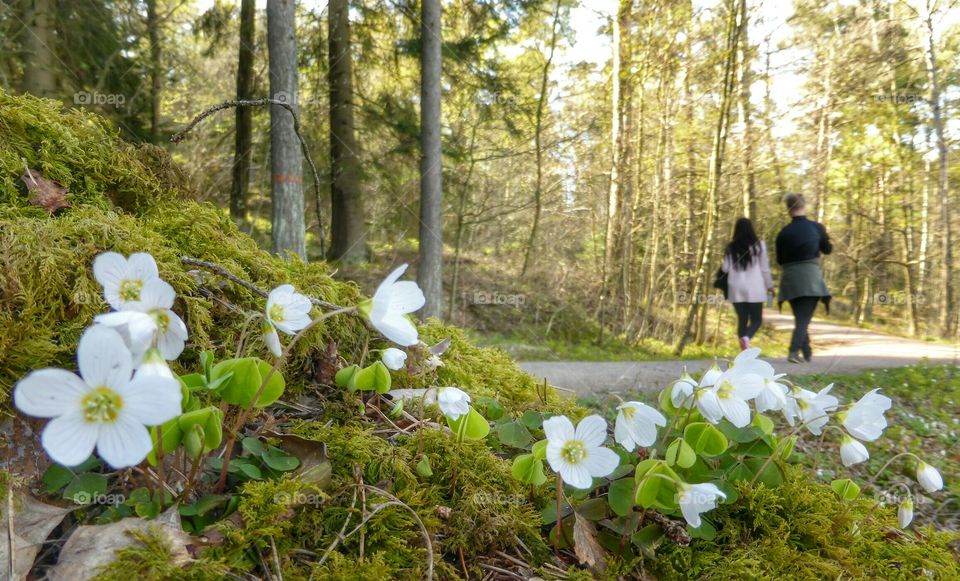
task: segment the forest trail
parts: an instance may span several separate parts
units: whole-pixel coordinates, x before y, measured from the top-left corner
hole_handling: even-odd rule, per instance
[[[960,346],[927,342],[895,336],[860,328],[850,327],[815,319],[809,327],[815,357],[810,363],[795,364],[787,362],[785,357],[764,357],[780,372],[791,374],[856,373],[872,369],[908,366],[925,360],[935,364],[960,364]],[[519,366],[532,375],[541,379],[546,378],[550,384],[582,394],[606,392],[645,391],[658,390],[678,378],[685,368],[695,374],[711,364],[713,360],[676,360],[672,361],[611,362],[573,362],[541,361],[521,362]],[[792,315],[768,310],[764,312],[764,325],[771,325],[779,333],[790,334],[793,324]]]

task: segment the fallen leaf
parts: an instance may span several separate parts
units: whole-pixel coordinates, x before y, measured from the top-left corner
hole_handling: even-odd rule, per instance
[[[70,202],[64,198],[69,191],[62,184],[44,177],[40,171],[28,169],[21,177],[29,193],[29,203],[42,208],[52,215],[57,209],[71,206]]]
[[[446,352],[450,346],[452,341],[452,337],[448,337],[434,345],[429,347],[429,352],[435,356],[439,356]]]
[[[580,563],[597,569],[602,571],[605,567],[604,553],[603,549],[596,539],[596,530],[593,523],[579,514],[575,512],[575,520],[573,529],[574,551]]]
[[[13,514],[12,525],[14,542],[13,563],[14,575],[10,576],[10,521],[8,517],[9,501],[5,494],[2,503],[2,521],[0,527],[4,531],[0,537],[0,560],[0,573],[4,579],[25,579],[32,568],[35,558],[52,531],[61,524],[63,518],[74,508],[63,508],[45,504],[29,496],[22,496],[15,493],[13,500]]]
[[[84,581],[96,576],[99,567],[113,562],[117,550],[136,546],[140,543],[130,533],[134,531],[148,532],[152,527],[157,527],[169,546],[172,564],[181,566],[193,560],[189,549],[194,540],[181,527],[179,513],[177,507],[172,507],[152,520],[130,517],[108,525],[80,526],[69,537],[61,550],[58,562],[49,572],[48,579],[52,581]]]
[[[307,439],[296,435],[271,432],[267,434],[280,439],[280,447],[289,454],[299,459],[300,467],[292,474],[300,481],[311,484],[323,489],[327,488],[331,482],[332,466],[327,455],[327,447],[325,443]]]
[[[334,378],[339,368],[339,361],[336,343],[331,339],[328,341],[325,349],[316,348],[311,350],[310,355],[304,364],[304,373],[317,384],[328,386],[334,384]]]

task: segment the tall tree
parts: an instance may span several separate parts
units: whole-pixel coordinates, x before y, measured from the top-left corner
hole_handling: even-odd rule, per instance
[[[360,193],[358,147],[355,135],[353,104],[352,56],[348,0],[330,0],[328,16],[328,50],[329,65],[328,69],[330,138],[332,216],[331,220],[332,240],[329,258],[346,262],[366,261],[368,255],[363,201]]]
[[[275,104],[270,106],[271,138],[272,225],[271,248],[274,253],[282,255],[291,252],[306,259],[305,235],[304,199],[302,181],[302,152],[291,113],[283,107]],[[272,98],[286,102],[297,112],[298,80],[294,0],[268,0],[267,5],[267,27],[269,62],[270,92]]]
[[[420,237],[418,283],[425,295],[426,303],[422,313],[422,317],[440,317],[442,313],[442,264],[443,260],[442,215],[441,102],[441,73],[442,69],[441,40],[441,0],[422,0],[420,33],[421,47],[421,115],[420,132],[421,150],[420,173]]]
[[[245,219],[248,193],[252,151],[252,109],[248,107],[236,107],[235,112],[235,148],[230,203],[230,214],[236,221]],[[242,0],[240,15],[240,28],[236,88],[237,100],[247,100],[253,97],[253,74],[255,31],[255,0]]]
[[[157,0],[147,0],[146,4],[147,12],[147,18],[146,25],[148,30],[150,59],[149,64],[151,85],[149,98],[151,106],[150,119],[150,138],[152,143],[157,144],[161,141],[160,119],[161,109],[162,78],[161,61],[162,56],[160,35],[161,23],[157,13]]]
[[[22,48],[24,65],[23,70],[22,91],[44,97],[55,97],[56,88],[55,55],[52,50],[56,45],[55,25],[54,21],[56,4],[55,0],[24,0],[24,19],[26,27]]]

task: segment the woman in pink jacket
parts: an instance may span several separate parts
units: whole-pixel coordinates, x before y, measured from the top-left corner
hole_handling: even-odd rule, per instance
[[[732,241],[727,246],[720,269],[727,274],[728,283],[728,299],[734,306],[738,319],[738,334],[741,351],[750,348],[750,341],[761,325],[763,304],[773,289],[773,282],[770,270],[767,250],[764,242],[758,239],[752,224],[748,218],[741,218],[735,223]]]

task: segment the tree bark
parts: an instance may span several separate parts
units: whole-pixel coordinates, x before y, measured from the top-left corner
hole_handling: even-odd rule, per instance
[[[252,156],[252,107],[236,107],[235,112],[235,151],[232,178],[230,205],[231,217],[238,222],[244,220],[246,216],[250,169]],[[240,29],[236,86],[237,100],[248,100],[253,98],[253,73],[255,30],[255,0],[242,0],[240,15]]]
[[[740,32],[740,86],[738,107],[740,124],[743,132],[742,137],[742,204],[744,216],[755,219],[757,215],[756,198],[756,182],[753,162],[754,152],[754,134],[751,115],[751,91],[750,86],[752,79],[750,68],[751,48],[748,41],[748,16],[746,0],[740,0],[739,9],[741,13]]]
[[[422,0],[421,9],[421,173],[420,237],[418,283],[424,293],[426,303],[420,314],[424,318],[442,316],[442,266],[443,262],[442,211],[441,90],[442,57],[441,52],[441,0]]]
[[[54,18],[56,4],[54,0],[25,0],[24,20],[28,31],[23,36],[23,56],[24,68],[22,80],[22,90],[37,96],[55,98],[56,94],[55,56],[51,49],[56,45],[56,37],[54,33]]]
[[[291,253],[306,259],[304,203],[302,179],[302,155],[300,143],[295,131],[293,118],[283,107],[270,105],[271,137],[272,226],[271,247],[274,253],[282,255]],[[288,102],[297,112],[298,80],[294,0],[267,0],[267,27],[271,98]]]
[[[328,75],[330,110],[329,114],[330,131],[331,185],[332,215],[331,220],[332,242],[328,258],[348,263],[365,261],[368,257],[363,202],[360,191],[360,166],[355,130],[353,104],[352,59],[348,0],[331,0],[329,4],[328,25],[329,64]]]
[[[161,142],[160,118],[162,89],[161,51],[160,22],[157,13],[157,0],[146,0],[147,14],[147,24],[149,39],[150,63],[150,77],[151,81],[150,100],[151,109],[150,120],[150,138],[152,143],[157,144]]]

